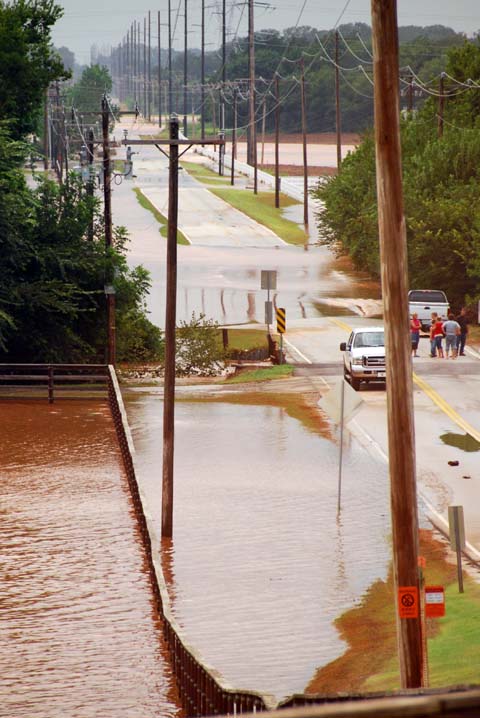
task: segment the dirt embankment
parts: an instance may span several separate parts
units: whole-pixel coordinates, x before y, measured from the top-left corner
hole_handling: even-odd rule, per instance
[[[362,691],[368,678],[382,672],[397,652],[396,626],[393,578],[392,569],[386,582],[381,580],[374,583],[366,594],[360,606],[348,611],[336,620],[336,625],[342,638],[347,642],[349,647],[342,656],[319,670],[304,691],[309,694],[330,694]],[[420,553],[426,560],[425,579],[427,584],[442,585],[446,586],[455,580],[456,567],[447,560],[448,545],[435,532],[428,530],[420,530]],[[433,636],[437,626],[432,624],[429,628],[429,637]]]
[[[336,145],[336,133],[333,132],[329,133],[307,133],[307,144],[313,144]],[[301,144],[303,140],[302,133],[282,133],[279,138],[280,144]],[[361,139],[360,135],[355,133],[342,133],[342,144],[357,145],[360,143]],[[265,134],[265,142],[272,143],[276,142],[274,134]],[[263,139],[260,132],[257,135],[257,142],[260,143]],[[247,142],[246,137],[238,138],[238,142]]]

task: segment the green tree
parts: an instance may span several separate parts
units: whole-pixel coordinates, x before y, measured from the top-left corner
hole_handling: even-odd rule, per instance
[[[84,69],[81,78],[73,87],[71,91],[71,102],[79,113],[91,111],[100,110],[102,98],[105,93],[109,94],[112,88],[112,80],[108,68],[104,66],[93,65]]]
[[[476,199],[480,180],[480,131],[477,127],[477,105],[480,95],[476,89],[452,95],[446,104],[446,120],[443,137],[438,139],[436,99],[429,100],[415,118],[402,123],[402,146],[404,199],[407,234],[410,287],[433,287],[445,290],[452,304],[457,305],[480,298],[480,210]],[[341,253],[349,253],[357,267],[379,276],[379,254],[375,176],[374,145],[372,135],[367,135],[358,150],[343,161],[341,174],[317,188],[315,193],[326,205],[318,217],[320,241],[331,246]],[[480,81],[480,43],[476,41],[450,51],[447,69],[461,80]]]
[[[181,322],[176,333],[176,374],[181,375],[187,375],[196,374],[209,376],[217,374],[224,359],[224,353],[218,342],[218,323],[206,318],[202,313],[198,316],[193,312],[190,322]]]
[[[9,3],[0,0],[0,120],[8,120],[11,134],[14,139],[20,139],[28,134],[37,132],[42,111],[43,93],[50,83],[68,76],[58,55],[54,52],[50,37],[51,29],[55,23],[63,14],[62,8],[51,0],[15,0]]]

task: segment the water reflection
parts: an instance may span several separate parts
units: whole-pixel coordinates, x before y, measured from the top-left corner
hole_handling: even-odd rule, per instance
[[[173,682],[152,597],[143,552],[121,464],[112,420],[106,402],[83,401],[60,401],[51,406],[44,401],[0,401],[2,436],[0,463],[2,570],[2,620],[0,624],[0,715],[11,718],[98,718],[170,716],[180,715],[173,691]]]
[[[270,396],[270,406],[243,404],[241,394],[234,404],[222,399],[213,403],[181,401],[177,403],[175,471],[174,539],[163,558],[176,617],[201,655],[234,686],[273,693],[278,699],[303,689],[317,668],[336,658],[345,649],[332,622],[358,599],[375,579],[385,577],[389,559],[389,497],[386,467],[377,465],[366,451],[345,441],[342,524],[336,522],[338,445],[310,428],[288,414],[288,410]],[[139,477],[155,520],[160,527],[162,444],[162,404],[160,391],[142,390],[127,395],[127,409],[136,447]]]

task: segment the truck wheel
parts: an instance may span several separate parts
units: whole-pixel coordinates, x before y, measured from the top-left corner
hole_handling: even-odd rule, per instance
[[[352,387],[355,391],[359,391],[360,389],[361,384],[361,380],[353,377],[352,375],[351,380],[351,385]]]

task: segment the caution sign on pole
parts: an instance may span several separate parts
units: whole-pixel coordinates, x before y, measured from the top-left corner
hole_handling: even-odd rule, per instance
[[[280,335],[286,332],[286,312],[285,308],[277,308],[276,313],[277,327],[277,331]]]

